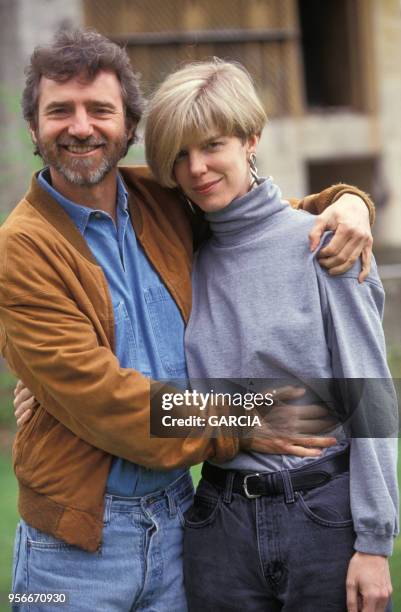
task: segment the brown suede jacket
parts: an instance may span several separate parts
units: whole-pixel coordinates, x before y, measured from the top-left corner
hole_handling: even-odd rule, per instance
[[[19,483],[19,510],[22,517],[32,526],[89,551],[96,551],[101,543],[104,492],[113,454],[149,468],[169,469],[198,463],[210,457],[223,461],[232,457],[238,450],[238,440],[226,437],[218,438],[160,439],[149,436],[150,396],[161,392],[160,387],[136,371],[121,368],[114,354],[114,324],[112,303],[105,276],[84,239],[66,213],[38,183],[34,177],[29,191],[0,229],[0,348],[11,369],[34,393],[40,404],[30,421],[17,432],[13,452],[14,467]],[[187,321],[191,306],[191,281],[192,239],[191,222],[184,206],[174,191],[163,189],[152,180],[146,168],[119,168],[129,193],[131,219],[138,239]],[[346,192],[362,195],[372,211],[368,197],[352,187],[337,185],[292,205],[319,212]]]

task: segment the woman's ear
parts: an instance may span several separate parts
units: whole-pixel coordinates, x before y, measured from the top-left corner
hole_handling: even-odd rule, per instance
[[[255,153],[260,139],[260,135],[254,134],[248,138],[246,143],[247,147],[247,152],[248,154]]]

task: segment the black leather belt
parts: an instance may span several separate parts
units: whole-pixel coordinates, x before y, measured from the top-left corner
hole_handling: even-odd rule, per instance
[[[301,468],[288,470],[289,477],[294,491],[311,489],[325,484],[334,476],[349,470],[349,448],[345,451],[323,460],[318,460],[318,464],[313,463]],[[284,482],[280,471],[275,472],[251,473],[240,471],[235,471],[232,487],[232,492],[241,494],[250,499],[262,496],[276,496],[284,493]],[[228,476],[232,471],[220,468],[205,461],[202,468],[202,477],[212,484],[224,489],[227,483]]]

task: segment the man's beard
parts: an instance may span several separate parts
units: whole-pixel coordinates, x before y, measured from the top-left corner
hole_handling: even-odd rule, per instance
[[[71,136],[60,138],[59,141],[49,143],[41,140],[36,134],[36,143],[39,154],[42,158],[45,164],[55,169],[69,182],[75,185],[84,186],[89,186],[98,184],[117,164],[120,159],[124,157],[127,151],[128,136],[125,132],[119,139],[115,140],[111,143],[103,138],[89,137],[83,140]],[[95,161],[92,157],[86,158],[72,157],[67,159],[68,152],[64,154],[66,159],[62,159],[62,154],[59,149],[60,146],[103,146],[103,155],[100,161],[94,166]]]

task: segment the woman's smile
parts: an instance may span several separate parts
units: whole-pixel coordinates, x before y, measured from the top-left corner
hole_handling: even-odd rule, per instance
[[[218,211],[229,205],[232,201],[248,192],[251,184],[251,180],[248,160],[251,153],[255,150],[258,140],[258,136],[253,136],[245,140],[232,136],[214,135],[203,142],[182,148],[177,156],[174,166],[174,173],[175,179],[186,196],[206,212]]]
[[[194,186],[193,185],[192,190],[197,192],[201,194],[206,194],[211,192],[223,179],[223,177],[221,177],[221,178],[201,184],[201,185]]]

